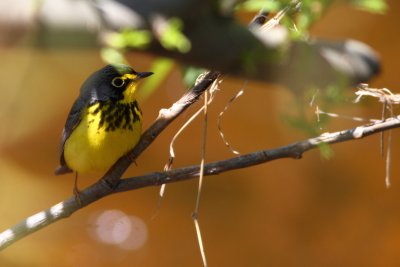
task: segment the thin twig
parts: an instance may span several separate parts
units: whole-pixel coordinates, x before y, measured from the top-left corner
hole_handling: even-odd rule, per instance
[[[360,117],[344,115],[335,113],[327,112],[326,112],[322,110],[317,107],[315,113],[318,116],[322,114],[333,118],[337,118],[354,121],[359,122],[369,122],[373,123],[378,122],[383,120],[381,119],[368,119]]]
[[[174,146],[175,142],[183,131],[187,128],[190,123],[193,122],[196,117],[204,110],[205,106],[203,105],[200,109],[195,112],[184,124],[176,133],[173,137],[170,143],[170,156],[168,161],[165,165],[164,167],[164,171],[168,171],[172,169],[174,158],[175,160],[175,155]],[[157,215],[163,198],[165,193],[166,188],[166,184],[162,184],[160,187],[159,193],[159,197],[155,212],[152,217],[153,220]],[[218,84],[219,79],[215,79],[211,86],[210,87],[210,92],[212,92],[211,96],[208,102],[209,105],[213,100],[216,92],[217,92]],[[203,72],[197,79],[195,85],[196,85],[200,82],[201,82],[204,77],[209,72]]]
[[[164,167],[164,171],[168,171],[172,169],[173,162],[175,158],[174,146],[175,142],[180,135],[187,127],[204,109],[204,104],[200,109],[193,114],[184,124],[177,132],[172,139],[170,143],[170,157],[167,163]],[[218,86],[218,79],[216,79],[211,86],[210,90],[211,94],[211,96],[208,102],[209,105],[213,100]],[[157,206],[157,211],[161,204],[162,199],[164,195],[166,189],[166,185],[162,184],[160,188],[159,194],[159,198]],[[154,218],[157,213],[152,217]]]
[[[392,135],[392,130],[389,130],[388,133],[387,142],[388,142],[386,154],[386,173],[385,180],[386,188],[389,189],[391,185],[390,179],[391,161],[391,153]]]
[[[381,133],[380,134],[380,150],[381,156],[383,159],[384,155],[384,132],[383,132]],[[387,101],[386,103],[386,100],[383,104],[382,108],[381,119],[382,120],[384,120],[386,116]]]
[[[202,145],[202,156],[201,158],[200,169],[198,187],[198,191],[197,193],[195,209],[192,215],[193,221],[194,221],[197,238],[202,259],[203,265],[205,267],[207,267],[207,263],[205,251],[199,223],[198,218],[200,201],[201,193],[203,185],[204,177],[204,168],[206,152],[207,129],[208,121],[208,94],[207,90],[204,94],[204,117]]]
[[[190,124],[203,112],[204,112],[205,106],[204,104],[203,106],[194,113],[184,124],[176,133],[173,137],[170,143],[170,157],[167,164],[165,165],[164,170],[166,171],[172,169],[172,165],[175,158],[175,154],[174,147],[175,142],[180,135],[188,126]],[[208,105],[213,101],[215,94],[216,91],[217,93],[217,89],[212,89],[218,87],[218,79],[216,79],[211,86],[210,91],[214,92],[210,94],[210,97],[208,101]]]
[[[390,177],[391,163],[391,156],[392,136],[392,130],[388,130],[387,144],[386,163],[386,175],[385,180],[386,188],[389,189],[391,185]],[[393,118],[393,108],[392,103],[387,104],[385,101],[384,106],[384,108],[389,107],[390,114]],[[381,132],[381,136],[383,137],[383,132]],[[381,119],[384,120],[385,118]]]
[[[222,130],[221,123],[222,118],[225,113],[230,107],[234,101],[238,98],[243,95],[245,86],[246,86],[247,82],[246,80],[243,86],[228,102],[225,106],[223,110],[219,113],[217,121],[217,125],[218,131],[222,140],[224,143],[233,154],[240,155],[240,152],[234,149],[228,141],[225,136],[225,135]]]

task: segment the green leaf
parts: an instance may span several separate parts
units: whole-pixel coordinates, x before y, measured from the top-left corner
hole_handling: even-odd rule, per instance
[[[261,10],[267,10],[265,11],[275,12],[279,10],[283,7],[282,1],[268,0],[247,0],[249,1],[245,1],[237,6],[238,9],[241,9],[245,11],[252,12],[257,12]]]
[[[110,47],[105,47],[107,48],[102,48],[100,54],[101,54],[101,58],[107,63],[112,64],[126,64],[127,62],[123,54],[120,50]]]
[[[182,31],[183,29],[183,23],[180,19],[176,18],[172,18],[167,21],[167,25],[165,29],[163,29],[160,39],[161,44],[167,49],[170,50],[177,50],[182,53],[186,53],[190,51],[191,47],[191,43],[189,39],[184,35]]]
[[[360,9],[374,13],[377,13],[382,14],[386,12],[388,7],[386,1],[384,0],[350,0],[351,4]]]
[[[118,48],[125,48],[129,47],[140,48],[145,48],[150,42],[152,37],[150,32],[146,30],[125,29],[119,33],[115,33],[111,34],[107,37],[107,42],[111,47]]]

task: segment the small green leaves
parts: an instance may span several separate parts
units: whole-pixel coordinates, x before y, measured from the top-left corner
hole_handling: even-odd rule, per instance
[[[180,19],[176,18],[171,18],[162,22],[162,27],[159,31],[157,36],[160,42],[163,47],[169,50],[176,50],[182,53],[186,53],[190,51],[191,47],[190,40],[182,33],[183,27],[183,23]],[[153,37],[151,32],[147,30],[125,29],[118,33],[111,33],[106,36],[106,42],[109,47],[116,49],[134,48],[139,49],[143,49],[147,47],[151,41]]]
[[[247,1],[242,2],[244,3],[239,4],[237,8],[242,9],[249,12],[259,12],[257,11],[263,10],[271,12],[275,12],[283,8],[283,1],[267,0],[249,0]]]

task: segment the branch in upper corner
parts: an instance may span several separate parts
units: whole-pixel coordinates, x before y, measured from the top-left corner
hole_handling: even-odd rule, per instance
[[[350,86],[369,80],[379,72],[379,58],[373,50],[361,42],[350,40],[337,41],[337,42],[313,39],[305,40],[291,41],[286,28],[276,25],[267,31],[262,27],[251,27],[251,31],[245,26],[240,24],[232,17],[227,17],[214,11],[207,1],[191,0],[195,4],[204,8],[203,12],[184,12],[183,6],[168,13],[158,12],[157,20],[149,13],[141,8],[139,4],[122,0],[117,0],[127,5],[127,9],[134,10],[149,26],[155,36],[145,50],[154,54],[176,59],[184,63],[221,71],[223,73],[262,81],[282,84],[295,89],[302,89],[312,87],[325,88],[332,85],[341,86]],[[182,33],[191,44],[191,49],[183,53],[176,49],[166,48],[158,36],[162,35],[159,28],[160,20],[166,21],[175,17],[180,19],[183,25]],[[256,20],[256,24],[264,22],[266,20]],[[127,49],[136,49],[128,45]]]
[[[12,6],[0,11],[0,17],[5,11],[7,19],[9,14],[31,14],[29,18],[14,17],[17,21],[7,21],[0,29],[6,29],[16,24],[25,24],[26,32],[35,21],[40,21],[37,30],[55,36],[66,36],[78,33],[89,38],[44,38],[40,40],[42,46],[47,41],[67,41],[86,40],[92,45],[105,38],[97,38],[94,34],[103,35],[101,31],[95,33],[87,29],[101,29],[100,21],[106,21],[109,28],[117,31],[128,28],[146,30],[151,40],[147,46],[139,49],[156,55],[168,57],[187,64],[220,71],[226,74],[267,82],[279,83],[297,89],[302,89],[313,86],[322,88],[333,84],[347,86],[366,81],[374,77],[379,72],[379,58],[371,48],[361,42],[346,40],[335,42],[315,39],[307,41],[291,41],[284,27],[276,27],[267,33],[262,29],[253,29],[249,31],[245,25],[240,25],[232,15],[222,14],[215,9],[215,1],[191,0],[177,0],[173,1],[157,0],[150,1],[144,0],[130,1],[126,0],[104,1],[95,1],[96,8],[90,8],[94,1],[73,3],[76,1],[60,0],[67,2],[62,10],[52,1],[47,1],[34,12],[20,12],[26,5],[19,6],[19,1],[12,1]],[[160,19],[166,21],[177,18],[182,24],[182,33],[186,43],[190,43],[190,49],[183,53],[176,49],[166,49],[158,37]],[[102,14],[101,19],[97,19],[98,14]],[[130,45],[131,50],[138,49]],[[58,46],[69,46],[62,43]],[[71,19],[59,20],[66,17]],[[79,44],[82,46],[90,44]]]
[[[153,41],[147,51],[154,54],[175,59],[181,62],[210,69],[215,69],[227,74],[243,78],[281,84],[296,90],[303,90],[311,87],[326,88],[332,85],[353,86],[360,82],[366,82],[379,73],[379,59],[375,52],[368,46],[355,40],[331,41],[314,40],[310,42],[306,41],[296,41],[290,42],[286,36],[284,28],[278,27],[268,33],[259,33],[255,35],[244,27],[232,21],[231,23],[207,25],[211,28],[196,29],[187,33],[188,40],[196,40],[189,52],[183,54],[176,51],[164,49],[157,41]],[[227,47],[226,43],[232,42],[236,45]]]

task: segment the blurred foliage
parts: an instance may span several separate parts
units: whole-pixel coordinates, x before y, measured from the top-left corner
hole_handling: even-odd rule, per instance
[[[145,30],[125,29],[121,31],[122,32],[109,34],[107,37],[107,42],[111,47],[123,49],[128,47],[139,48],[139,49],[144,48],[150,43],[152,37],[150,31]]]
[[[189,52],[191,48],[191,44],[189,39],[182,33],[183,27],[183,23],[180,19],[176,18],[172,18],[168,20],[167,19],[167,24],[165,28],[164,28],[160,37],[160,41],[161,43],[164,47],[165,48],[169,50],[176,50],[180,52],[181,53],[185,53]]]
[[[304,133],[310,137],[318,136],[330,121],[331,117],[322,114],[318,114],[318,110],[330,110],[339,105],[347,104],[346,100],[346,96],[353,93],[347,90],[344,87],[332,85],[322,90],[315,88],[310,88],[302,92],[293,93],[293,99],[294,105],[291,105],[290,113],[283,114],[281,117],[283,122],[300,132]],[[322,144],[317,147],[319,148],[321,157],[325,159],[329,159],[333,157],[333,151],[329,144]]]
[[[289,11],[281,23],[291,29],[296,29],[291,31],[293,38],[302,38],[307,37],[307,33],[309,29],[323,14],[333,3],[348,3],[358,8],[369,12],[378,13],[384,13],[387,8],[386,0],[310,0],[248,0],[241,3],[237,6],[237,10],[241,10],[249,12],[258,12],[262,10],[273,13],[283,9],[289,7]],[[300,2],[300,12],[293,12]]]
[[[206,69],[192,66],[184,66],[181,68],[183,75],[183,81],[185,85],[189,88],[190,88],[193,86],[194,86],[196,81],[199,76],[200,75],[206,71]]]
[[[248,1],[244,1],[237,5],[236,9],[239,10],[237,11],[242,10],[250,12],[257,12],[261,10],[272,12],[276,12],[283,8],[285,6],[291,2],[289,0],[285,1],[281,1],[263,0],[246,0]]]
[[[237,7],[237,11],[258,12],[261,10],[274,14],[284,9],[286,13],[281,22],[288,29],[292,39],[308,39],[309,35],[308,33],[311,26],[335,3],[345,3],[350,4],[357,8],[370,12],[377,13],[382,13],[386,11],[387,7],[386,0],[288,0],[248,0],[240,3]],[[286,114],[282,116],[283,121],[292,127],[311,136],[319,135],[321,129],[325,126],[328,120],[328,116],[321,116],[317,119],[314,113],[315,106],[320,106],[324,110],[329,110],[339,104],[343,104],[345,100],[344,93],[344,88],[338,84],[334,84],[326,88],[320,88],[324,90],[317,90],[314,88],[300,92],[293,92],[296,111],[290,110],[291,114]],[[320,146],[321,155],[325,158],[332,157],[332,152],[328,145]],[[309,105],[306,103],[314,103]]]
[[[281,120],[291,127],[303,132],[305,132],[310,136],[314,136],[318,135],[319,128],[316,120],[314,118],[314,123],[310,123],[310,121],[304,114],[298,115],[291,115],[285,114],[281,116]]]
[[[328,120],[328,116],[319,116],[319,120],[314,113],[312,118],[307,116],[303,111],[300,115],[291,115],[285,114],[281,116],[282,121],[291,127],[299,131],[304,132],[309,136],[318,136],[322,127],[326,124]],[[333,151],[329,144],[322,143],[318,145],[321,157],[325,159],[329,159],[333,157]]]
[[[388,7],[387,4],[386,0],[350,0],[348,1],[352,4],[357,8],[374,13],[378,13],[382,14],[386,12]]]
[[[318,148],[320,152],[321,157],[325,159],[329,159],[333,158],[334,154],[334,152],[330,145],[325,143],[320,143],[318,146]]]
[[[236,7],[237,10],[242,10],[250,12],[257,12],[261,10],[272,12],[276,12],[283,9],[289,5],[296,5],[297,3],[301,3],[302,11],[308,13],[308,15],[312,17],[314,13],[319,13],[321,7],[326,8],[331,4],[335,2],[344,3],[348,3],[354,5],[355,7],[363,9],[370,12],[377,13],[381,13],[387,11],[387,5],[386,0],[248,0],[239,3]]]
[[[159,41],[164,48],[170,50],[176,50],[181,53],[185,53],[189,52],[191,48],[191,44],[189,39],[184,35],[182,31],[184,26],[183,22],[178,18],[170,18],[170,19],[163,21],[162,29],[160,31]],[[106,36],[106,43],[111,47],[121,49],[129,48],[142,49],[147,47],[153,38],[151,32],[147,30],[138,30],[129,28],[117,33],[111,33]]]
[[[121,50],[111,47],[104,47],[106,48],[101,49],[101,56],[102,60],[109,64],[127,64],[127,62]]]

